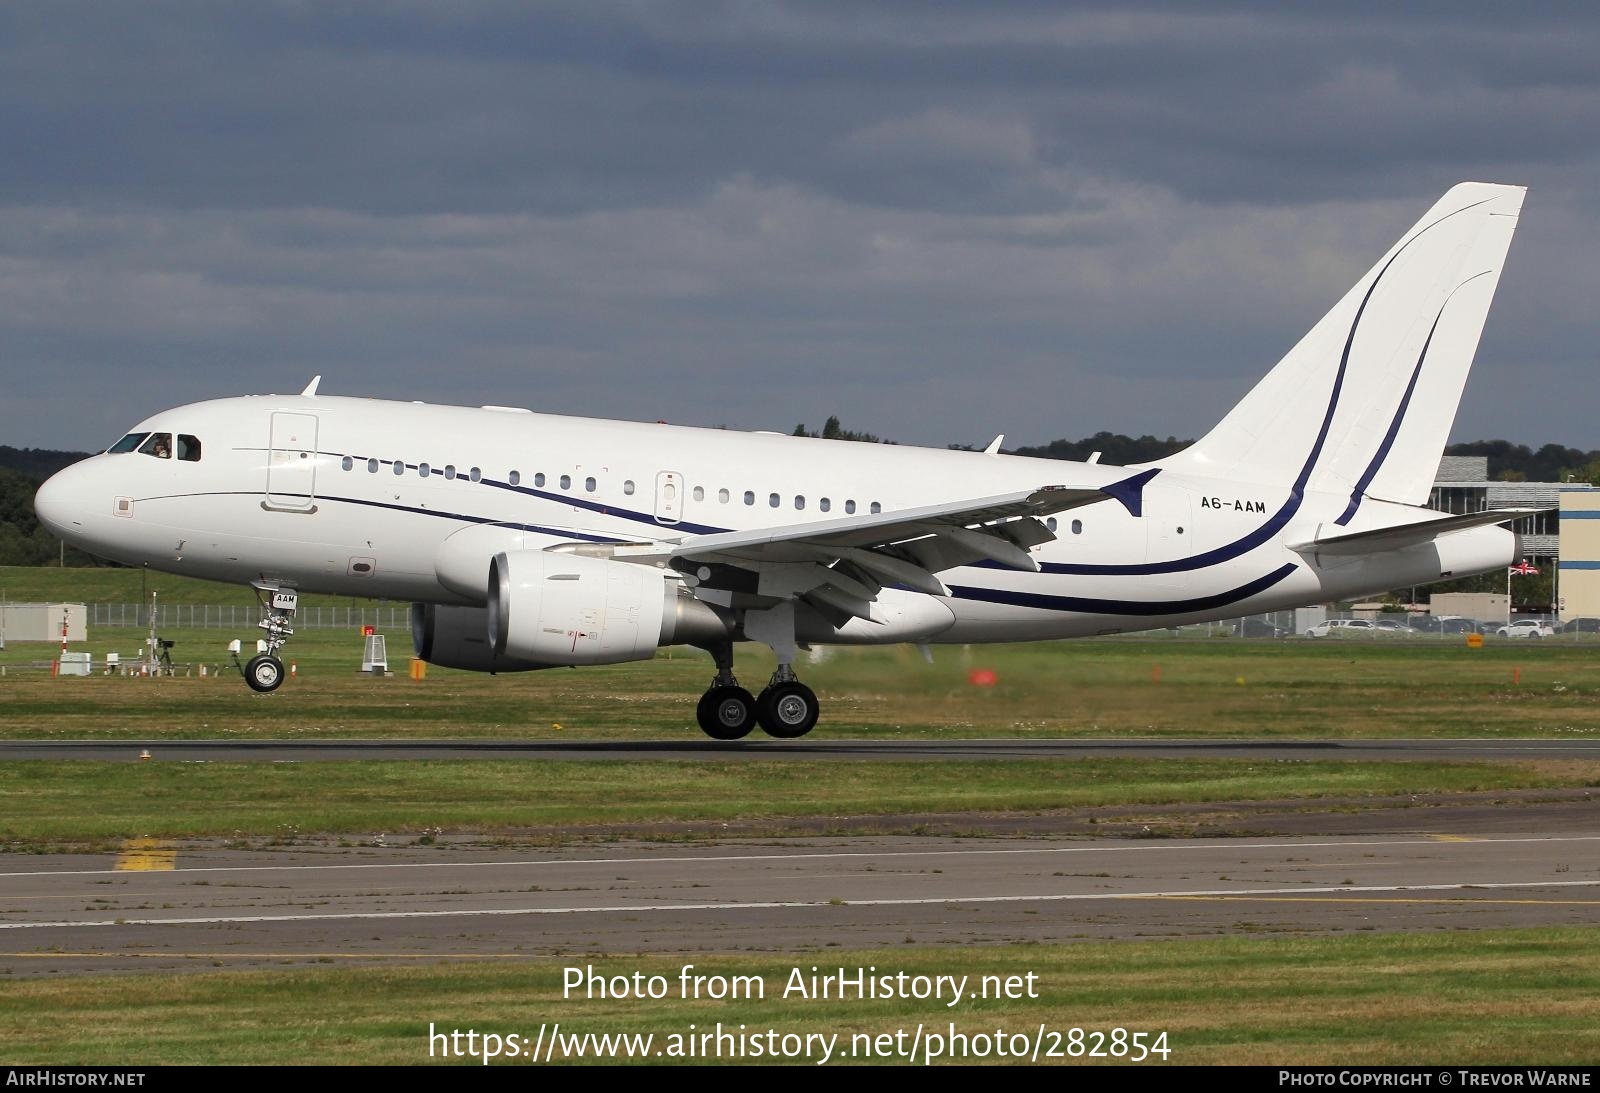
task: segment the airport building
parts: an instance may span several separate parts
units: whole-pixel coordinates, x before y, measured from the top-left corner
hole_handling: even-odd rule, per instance
[[[1515,522],[1512,526],[1522,538],[1523,558],[1542,567],[1551,566],[1556,574],[1554,608],[1562,620],[1580,617],[1600,617],[1600,489],[1586,484],[1490,481],[1487,456],[1445,456],[1441,460],[1428,506],[1455,515],[1495,508],[1536,508],[1547,510]]]
[[[1559,492],[1560,507],[1559,516],[1561,555],[1558,565],[1557,609],[1563,621],[1574,619],[1600,619],[1600,489],[1585,487],[1563,487]]]
[[[86,641],[87,625],[87,607],[83,604],[11,604],[0,604],[0,649],[6,641],[21,642],[61,642],[63,635],[63,623],[66,623],[66,640],[76,642]]]

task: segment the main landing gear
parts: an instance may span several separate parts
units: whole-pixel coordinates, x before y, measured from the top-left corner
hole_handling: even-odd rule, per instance
[[[770,737],[792,739],[806,735],[817,723],[820,707],[815,693],[795,676],[792,665],[796,650],[793,634],[792,606],[747,614],[745,625],[747,635],[772,646],[780,662],[768,685],[756,697],[739,685],[732,671],[732,642],[724,642],[709,648],[719,671],[697,706],[697,721],[706,734],[718,740],[738,740],[749,734],[757,722]]]
[[[266,649],[241,665],[236,651],[233,655],[234,663],[251,689],[263,693],[275,691],[282,683],[287,674],[283,662],[277,655],[278,651],[294,632],[291,623],[297,607],[297,592],[266,582],[252,582],[265,615],[257,625],[266,632]]]

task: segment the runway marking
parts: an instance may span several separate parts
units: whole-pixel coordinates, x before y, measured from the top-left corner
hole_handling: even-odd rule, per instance
[[[734,903],[685,903],[523,908],[486,908],[459,910],[350,912],[295,915],[219,916],[186,918],[155,918],[12,923],[0,923],[0,929],[50,929],[116,926],[219,925],[263,923],[421,919],[456,917],[511,917],[541,915],[797,909],[824,909],[832,907],[876,907],[1051,902],[1132,901],[1184,897],[1259,897],[1325,894],[1485,890],[1531,888],[1600,887],[1600,879],[1552,882],[1540,881],[1381,886],[1351,886],[1301,889],[1223,890],[1184,892],[1087,893],[958,897],[897,898],[833,901],[769,901]]]
[[[1600,900],[1481,899],[1378,898],[1329,896],[1317,897],[1290,897],[1286,896],[1258,897],[1191,895],[1150,896],[1153,900],[1237,902],[1302,903],[1367,903],[1388,905],[1405,904],[1436,904],[1461,906],[1468,903],[1474,906],[1500,905],[1597,906]],[[1477,885],[1463,887],[1487,887]]]
[[[1357,847],[1397,847],[1438,844],[1436,838],[1264,842],[1206,842],[1183,840],[1085,846],[897,851],[822,851],[790,854],[680,855],[488,861],[355,863],[240,866],[195,866],[176,871],[183,874],[405,869],[524,867],[571,865],[630,865],[660,863],[747,862],[863,858],[873,859],[1101,853],[1134,854],[1184,849],[1191,852],[1201,850],[1257,850]],[[1487,838],[1472,840],[1481,844],[1501,845],[1600,841],[1600,835]],[[0,872],[0,877],[100,876],[114,871],[99,869]]]
[[[1483,841],[1473,837],[1448,834],[1430,834],[1428,838],[1441,842],[1462,843]]]
[[[175,871],[176,848],[152,838],[135,838],[125,840],[112,871]]]

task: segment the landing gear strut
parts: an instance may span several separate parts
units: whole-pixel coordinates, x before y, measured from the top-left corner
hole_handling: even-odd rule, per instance
[[[282,684],[286,674],[284,664],[276,653],[294,632],[291,623],[297,607],[297,592],[270,583],[252,582],[265,615],[257,625],[266,632],[266,650],[240,665],[237,653],[233,654],[234,663],[251,689],[263,693],[273,692]]]
[[[772,647],[780,662],[766,688],[756,697],[739,685],[732,672],[732,643],[724,642],[709,647],[719,671],[697,706],[697,722],[708,735],[719,740],[735,740],[747,736],[757,722],[770,737],[792,739],[806,735],[817,723],[820,707],[815,693],[795,676],[792,665],[797,651],[794,635],[792,603],[772,609],[746,612],[745,635]]]

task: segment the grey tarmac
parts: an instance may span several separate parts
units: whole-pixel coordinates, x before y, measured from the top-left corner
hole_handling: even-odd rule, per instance
[[[121,855],[13,855],[0,860],[0,974],[18,976],[323,964],[514,960],[578,953],[773,951],[825,953],[832,946],[966,945],[1094,939],[1429,930],[1600,924],[1600,824],[1539,833],[1432,833],[1208,839],[858,837],[544,847],[461,843],[232,849],[212,844],[127,847]]]

